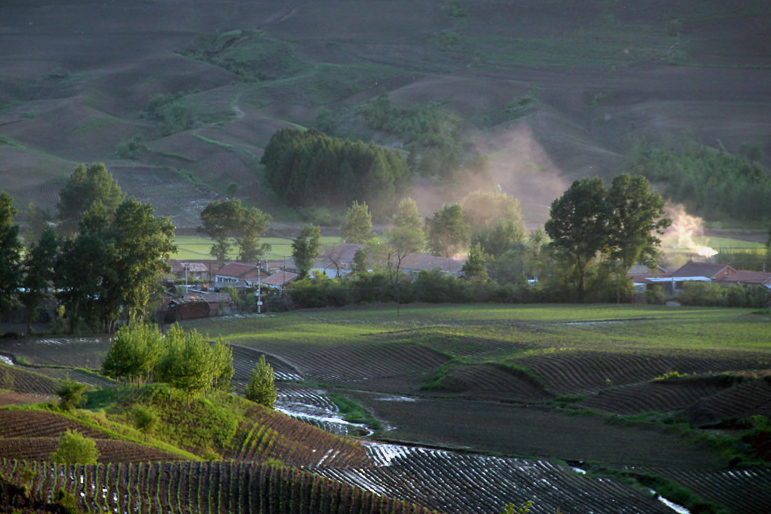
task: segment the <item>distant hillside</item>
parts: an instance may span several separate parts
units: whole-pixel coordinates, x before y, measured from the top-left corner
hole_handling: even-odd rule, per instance
[[[53,210],[60,186],[78,162],[104,161],[127,193],[153,203],[158,214],[171,216],[179,227],[195,227],[202,207],[228,190],[284,221],[294,216],[263,183],[259,161],[264,147],[278,127],[314,127],[321,108],[329,109],[340,135],[401,147],[399,135],[368,129],[352,108],[386,93],[397,107],[435,105],[460,117],[464,159],[476,151],[489,158],[491,172],[478,182],[418,180],[412,193],[425,215],[463,189],[498,186],[521,198],[527,221],[543,223],[550,203],[575,177],[617,174],[629,138],[667,140],[685,133],[718,150],[737,152],[743,143],[759,145],[767,169],[771,160],[771,55],[771,4],[764,0],[708,1],[426,0],[295,2],[220,0],[4,0],[0,6],[0,189],[9,190],[23,209],[30,202]]]

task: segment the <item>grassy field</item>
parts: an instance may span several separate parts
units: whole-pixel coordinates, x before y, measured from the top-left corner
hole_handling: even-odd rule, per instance
[[[332,310],[311,310],[246,319],[211,318],[194,322],[196,327],[213,335],[219,334],[232,343],[256,345],[273,342],[292,341],[302,333],[303,340],[329,344],[356,344],[359,338],[376,334],[388,334],[414,330],[428,330],[453,333],[460,337],[490,337],[513,343],[525,340],[550,348],[587,347],[599,350],[688,349],[771,351],[771,316],[740,309],[728,309],[617,305],[492,305],[433,306],[429,305],[385,306]]]
[[[212,259],[210,252],[213,240],[198,236],[176,236],[174,241],[177,246],[177,252],[170,257],[174,259],[185,260]],[[270,238],[260,238],[260,243],[267,243],[271,245],[271,251],[268,256],[269,259],[284,259],[292,256],[292,239],[286,238],[268,237]],[[327,236],[321,238],[321,245],[334,245],[341,240],[336,237]],[[229,254],[229,259],[236,260],[238,256],[238,251],[237,246],[234,246]]]

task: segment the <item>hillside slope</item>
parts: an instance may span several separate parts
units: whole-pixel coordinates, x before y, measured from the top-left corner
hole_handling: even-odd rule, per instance
[[[258,162],[264,146],[277,127],[313,125],[320,106],[335,112],[387,92],[396,106],[438,104],[462,116],[466,145],[490,157],[494,172],[490,181],[522,199],[528,221],[544,222],[549,202],[574,178],[590,175],[610,176],[618,171],[625,142],[631,137],[666,139],[687,132],[709,146],[733,152],[744,142],[771,145],[771,46],[766,29],[771,18],[770,6],[762,0],[743,0],[732,3],[654,0],[609,2],[469,0],[292,2],[187,0],[65,0],[5,0],[0,8],[0,183],[25,207],[30,201],[47,208],[55,207],[59,187],[78,162],[105,161],[126,192],[155,205],[157,214],[170,215],[179,227],[195,227],[201,208],[236,182],[239,196],[280,217],[285,211],[261,185]],[[173,95],[191,114],[190,122],[172,133],[147,113],[150,100],[158,94]],[[232,30],[253,31],[261,39],[221,62],[211,49],[206,62],[189,57],[203,36],[212,36],[217,52],[233,44]],[[426,213],[453,195],[430,184],[414,194]],[[128,158],[117,155],[118,144],[135,136],[142,136],[146,147]],[[536,101],[526,111],[511,107],[528,94]],[[256,65],[256,74],[246,81],[236,65]]]

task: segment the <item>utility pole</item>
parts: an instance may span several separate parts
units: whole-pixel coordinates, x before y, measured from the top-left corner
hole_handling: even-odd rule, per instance
[[[262,275],[261,261],[258,261],[258,289],[257,294],[258,298],[257,303],[258,314],[261,314],[261,308],[262,304],[261,295],[261,273]]]

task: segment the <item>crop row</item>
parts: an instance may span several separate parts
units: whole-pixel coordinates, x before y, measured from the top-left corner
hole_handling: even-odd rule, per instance
[[[231,345],[233,360],[234,371],[233,380],[247,382],[251,376],[251,371],[255,369],[255,365],[259,362],[261,356],[264,355],[262,351],[246,347],[235,345]],[[279,381],[302,380],[302,376],[293,368],[283,361],[270,356],[266,354],[266,359],[273,369],[276,379]]]
[[[0,364],[0,389],[5,389],[23,393],[36,393],[50,395],[54,395],[60,386],[56,380],[40,374],[27,371],[14,366]]]
[[[581,407],[608,412],[621,415],[630,415],[652,411],[667,412],[684,409],[703,398],[711,396],[724,390],[726,386],[721,386],[714,380],[675,379],[657,381],[602,391],[582,402]]]
[[[0,437],[11,438],[38,437],[57,437],[68,430],[78,430],[82,435],[93,438],[105,437],[103,433],[65,417],[53,413],[40,411],[2,409],[0,413]]]
[[[771,416],[771,381],[764,379],[757,379],[736,386],[702,400],[687,410],[684,414],[698,424],[703,423],[708,423],[731,417],[746,418],[756,414]]]
[[[658,469],[648,470],[653,474],[663,476],[676,481],[706,500],[719,504],[727,508],[732,512],[747,514],[767,514],[771,503],[771,469],[765,468],[752,468],[721,471],[692,471],[668,469]]]
[[[501,512],[508,503],[522,504],[527,501],[533,501],[533,514],[555,512],[558,507],[566,512],[594,512],[598,514],[635,513],[665,513],[671,511],[661,503],[616,480],[591,478],[550,462],[471,455],[421,448],[410,448],[390,445],[370,444],[373,458],[380,466],[363,469],[322,469],[314,471],[325,476],[359,487],[395,496],[445,512],[460,513],[480,513]]]
[[[94,439],[100,455],[99,461],[117,463],[180,460],[180,457],[174,454],[131,442],[102,439]],[[25,437],[23,438],[3,438],[0,447],[0,458],[13,459],[23,459],[29,461],[48,461],[59,445],[58,437]]]
[[[750,355],[719,353],[712,356],[707,351],[697,355],[677,354],[633,354],[579,351],[568,351],[527,357],[519,361],[545,381],[548,391],[557,394],[584,394],[593,392],[609,385],[625,385],[647,381],[672,371],[691,374],[695,373],[699,374],[732,370],[759,369],[766,367]]]
[[[81,368],[96,369],[100,368],[103,359],[111,345],[111,338],[107,335],[97,337],[63,338],[46,338],[26,340],[23,346],[14,350],[15,355],[35,365],[44,365],[71,368]]]
[[[285,354],[299,367],[305,370],[316,379],[337,382],[359,383],[375,378],[422,374],[435,369],[446,361],[446,357],[428,348],[414,345],[392,343],[394,344],[366,344],[318,349],[303,348],[303,350]]]
[[[429,514],[428,510],[423,507],[377,494],[300,470],[245,463],[174,463],[75,465],[59,465],[47,463],[28,463],[4,459],[0,463],[0,473],[6,480],[29,487],[32,496],[39,500],[47,500],[57,490],[62,489],[76,497],[82,509],[91,512],[103,512],[153,514],[157,513],[256,514],[317,514]]]
[[[356,441],[328,433],[320,429],[284,415],[266,410],[261,410],[250,416],[251,424],[242,425],[236,437],[236,452],[224,457],[244,461],[265,460],[271,458],[280,460],[291,466],[300,467],[311,467],[324,465],[341,467],[364,466],[369,464],[366,450]]]

